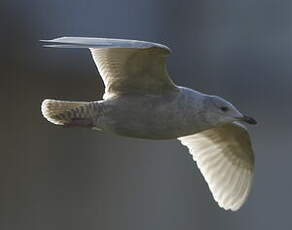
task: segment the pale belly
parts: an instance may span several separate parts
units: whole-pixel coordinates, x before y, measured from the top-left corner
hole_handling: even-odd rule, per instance
[[[113,100],[103,102],[103,115],[97,119],[97,128],[105,132],[113,133],[118,135],[132,137],[148,139],[171,139],[192,134],[202,130],[203,126],[196,120],[200,119],[200,111],[192,108],[195,106],[189,105],[190,101],[185,95],[172,94],[165,96],[134,96],[125,96],[117,98]]]

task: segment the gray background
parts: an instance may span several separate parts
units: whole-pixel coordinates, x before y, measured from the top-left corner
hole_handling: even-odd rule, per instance
[[[1,125],[0,184],[0,228],[4,230],[20,229],[25,230],[73,230],[77,229],[132,230],[251,229],[291,229],[291,198],[292,188],[291,177],[292,143],[291,139],[292,55],[292,0],[258,0],[198,0],[180,1],[174,0],[122,1],[106,0],[76,1],[51,0],[1,1],[0,10],[1,39],[0,66]],[[234,213],[221,210],[213,200],[205,182],[186,150],[176,141],[150,141],[111,136],[84,129],[65,129],[51,125],[40,114],[40,102],[46,98],[81,100],[95,100],[102,92],[102,83],[87,50],[57,50],[41,48],[38,40],[52,38],[65,35],[127,38],[147,40],[166,44],[174,51],[168,60],[169,71],[175,82],[207,93],[220,95],[237,105],[242,111],[255,117],[259,122],[258,127],[249,127],[256,155],[256,170],[255,181],[250,198],[240,211]]]

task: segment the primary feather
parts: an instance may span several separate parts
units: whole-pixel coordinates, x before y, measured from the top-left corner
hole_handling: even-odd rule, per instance
[[[143,49],[152,48],[154,47],[164,49],[168,54],[171,50],[166,46],[161,44],[150,42],[134,40],[120,39],[103,38],[81,37],[59,37],[61,38],[57,38],[50,40],[39,40],[46,43],[52,44],[57,43],[53,46],[55,47],[66,48],[75,48],[73,47],[80,48],[133,48],[138,49],[136,48]],[[71,47],[65,47],[69,45]]]

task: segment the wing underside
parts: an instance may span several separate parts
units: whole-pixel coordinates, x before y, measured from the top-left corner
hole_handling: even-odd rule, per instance
[[[201,132],[201,133],[179,138],[183,145],[187,146],[194,160],[197,164],[209,187],[213,195],[214,199],[218,202],[219,206],[227,210],[229,209],[234,211],[239,209],[243,205],[249,194],[252,182],[254,165],[254,158],[249,136],[245,128],[234,123],[232,124],[227,124]]]

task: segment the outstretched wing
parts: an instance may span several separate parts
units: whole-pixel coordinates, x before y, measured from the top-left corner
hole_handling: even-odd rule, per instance
[[[141,41],[117,39],[97,38],[75,37],[63,37],[50,40],[42,40],[42,42],[53,43],[44,47],[66,48],[89,48],[99,72],[105,85],[105,93],[104,98],[108,98],[114,96],[124,94],[158,94],[177,89],[175,85],[171,80],[168,75],[166,67],[166,56],[170,53],[170,49],[166,46],[154,43]]]
[[[187,146],[209,186],[215,200],[218,202],[219,206],[227,210],[229,209],[233,211],[238,210],[243,204],[247,198],[251,187],[254,167],[254,157],[249,136],[247,130],[242,125],[236,123],[226,124],[192,135],[178,138],[183,145]]]

